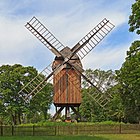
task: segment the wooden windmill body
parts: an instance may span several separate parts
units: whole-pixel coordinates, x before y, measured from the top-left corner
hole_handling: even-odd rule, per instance
[[[79,111],[79,107],[81,103],[82,98],[81,97],[81,77],[80,73],[77,73],[75,69],[72,68],[69,64],[65,64],[64,66],[63,64],[63,69],[56,71],[53,76],[54,94],[53,98],[53,102],[56,108],[56,116],[64,107],[65,109],[65,115],[68,120],[70,117],[70,108],[78,115],[76,110],[74,109],[77,107]],[[57,66],[62,64],[64,60],[62,57],[55,57],[55,59],[52,66],[53,71],[55,71],[55,68],[57,68]],[[80,60],[78,56],[79,55],[75,55],[69,60],[71,63],[75,63],[78,64],[82,69],[82,65]],[[64,55],[62,56],[66,56],[71,53],[72,53],[70,48],[66,47],[60,52]],[[58,107],[59,109],[59,110],[57,109]]]
[[[82,100],[81,95],[81,78],[83,78],[88,82],[90,86],[94,87],[96,92],[92,95],[96,95],[95,96],[91,96],[94,100],[96,102],[101,106],[104,107],[109,101],[110,96],[106,95],[104,95],[102,91],[96,87],[95,83],[92,83],[83,73],[84,71],[82,66],[81,61],[107,34],[114,28],[114,25],[111,23],[105,18],[73,47],[72,48],[66,47],[57,39],[54,36],[36,17],[33,17],[25,26],[28,30],[42,42],[52,53],[56,56],[53,62],[49,65],[39,74],[19,91],[19,95],[23,97],[25,101],[29,101],[31,99],[47,85],[47,83],[51,81],[51,77],[53,77],[54,94],[53,98],[53,102],[56,108],[56,112],[53,117],[54,121],[64,108],[65,108],[65,113],[66,119],[70,118],[70,107],[76,115],[79,116],[79,107],[81,103]],[[42,79],[42,75],[46,76]]]

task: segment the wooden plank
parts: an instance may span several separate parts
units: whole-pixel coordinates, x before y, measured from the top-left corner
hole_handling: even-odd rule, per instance
[[[62,91],[61,91],[63,96],[61,97],[63,97],[61,101],[61,103],[66,103],[66,72],[67,71],[63,70],[63,82],[61,83],[63,88],[62,87]]]
[[[78,73],[74,71],[76,70],[70,69],[64,69],[62,70],[56,74],[54,74],[54,103],[57,104],[80,104],[81,102],[81,80],[80,75],[76,74]],[[67,84],[67,79],[66,70],[68,73],[68,82]],[[60,63],[54,63],[57,65]]]

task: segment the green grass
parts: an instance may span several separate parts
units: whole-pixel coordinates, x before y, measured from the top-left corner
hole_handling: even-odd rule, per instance
[[[105,138],[100,140],[140,140],[140,134],[103,134],[101,135],[95,135],[98,137],[99,136],[101,138]],[[93,138],[93,140],[94,140],[94,139]]]
[[[107,134],[101,134],[103,135],[87,136],[16,136],[12,137],[13,136],[9,137],[11,136],[8,137],[2,136],[1,135],[0,140],[140,140],[140,134],[120,134],[112,135],[114,134],[108,135],[110,134],[105,135]]]

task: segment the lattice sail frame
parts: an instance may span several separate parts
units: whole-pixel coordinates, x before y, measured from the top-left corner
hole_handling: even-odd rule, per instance
[[[102,87],[101,85],[100,88],[99,87],[95,88],[94,87],[94,92],[93,89],[92,91],[93,87],[92,85],[88,83],[86,87],[86,88],[88,91],[86,94],[91,98],[99,105],[103,108],[105,109],[105,108],[108,104],[112,98],[112,94],[111,96],[107,91],[107,89]],[[94,82],[95,85],[99,83]],[[99,89],[98,91],[97,88],[99,88]],[[83,79],[82,79],[83,81],[85,80]]]
[[[99,105],[103,108],[105,109],[106,106],[110,101],[112,97],[107,91],[107,89],[102,86],[99,87],[95,85],[98,85],[98,80],[97,82],[94,78],[94,83],[91,82],[90,79],[89,79],[84,75],[80,73],[80,72],[75,69],[78,75],[79,74],[80,74],[82,78],[82,79],[80,80],[85,81],[87,82],[86,89],[88,89],[89,92],[87,92],[88,96],[90,96],[90,98],[91,98]],[[94,91],[91,89],[94,88]],[[68,74],[67,72],[68,76],[71,76]],[[74,85],[75,87],[78,85]],[[86,87],[81,87],[84,88]]]
[[[61,55],[60,51],[65,47],[59,40],[55,38],[53,34],[35,17],[34,17],[24,26],[37,38],[50,50],[57,56],[61,56]]]
[[[48,83],[52,81],[52,77],[53,73],[52,68],[52,63],[50,64],[42,71],[34,78],[19,91],[18,93],[26,102],[30,102],[28,101],[32,98],[46,86],[47,84]]]
[[[104,37],[115,27],[110,21],[105,18],[106,19],[104,19],[94,28],[84,37],[75,45],[72,49],[73,52],[77,52],[75,53],[80,57],[78,58],[83,59],[96,45],[97,47],[97,43],[98,45],[100,41],[101,42]]]
[[[57,70],[62,69],[62,65],[65,63],[69,63],[69,60],[76,54],[78,55],[80,59],[82,59],[99,43],[114,27],[115,26],[111,23],[105,18],[93,29],[84,37],[71,49],[72,51],[72,53],[67,56],[66,57],[64,63],[56,69]],[[51,32],[35,17],[34,17],[24,26],[50,50],[57,56],[63,56],[60,51],[66,47],[58,40],[57,40]],[[30,100],[32,98],[47,85],[48,82],[51,81],[52,76],[55,71],[52,71],[52,64],[51,64],[47,67],[32,80],[19,91],[19,95],[23,97],[25,100],[26,101]],[[105,102],[104,106],[100,100],[101,99],[104,97],[105,97],[100,90],[97,89],[98,92],[95,93],[96,97],[92,97],[100,106],[104,107],[108,102]],[[76,65],[72,65],[77,72],[81,74],[85,80],[87,80],[90,84],[90,85],[95,87],[96,89],[96,86],[91,83],[89,79],[84,76],[76,67],[77,63]],[[107,98],[105,98],[106,101],[110,101],[108,99],[108,95]],[[42,75],[44,75],[46,76],[42,78]],[[104,102],[104,98],[103,101]]]

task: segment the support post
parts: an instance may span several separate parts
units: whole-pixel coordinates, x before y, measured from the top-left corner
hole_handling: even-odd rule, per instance
[[[53,121],[56,120],[56,119],[61,112],[64,108],[65,107],[60,107],[60,108],[55,114],[53,117]]]
[[[66,107],[66,111],[65,115],[66,117],[64,118],[69,119],[70,117],[70,107],[68,106]]]
[[[70,107],[68,106],[66,106],[66,109],[65,112],[66,110],[65,115],[65,121],[67,122],[71,122],[70,109]]]
[[[79,112],[79,108],[78,106],[78,111],[76,110],[74,106],[71,106],[72,111],[73,110],[76,115],[76,117],[77,121],[79,117],[80,119],[81,121],[81,116]]]

